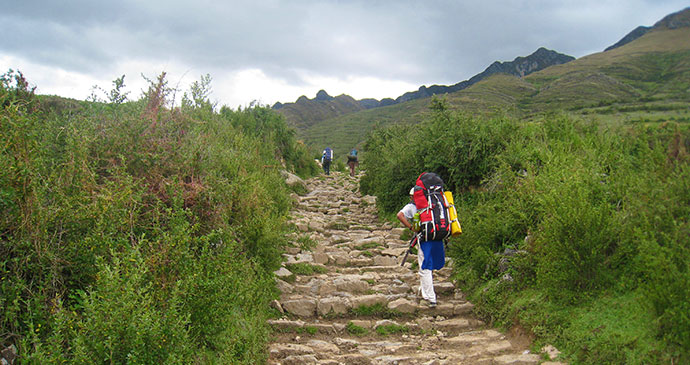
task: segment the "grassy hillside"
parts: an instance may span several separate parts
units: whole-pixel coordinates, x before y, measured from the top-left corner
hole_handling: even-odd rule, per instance
[[[445,95],[449,108],[483,115],[496,112],[507,112],[518,117],[531,118],[547,112],[566,110],[572,114],[606,122],[644,123],[672,120],[686,123],[690,117],[690,27],[675,29],[655,29],[636,40],[616,49],[587,56],[563,65],[553,66],[522,78],[505,75],[495,75],[461,91]],[[412,124],[419,122],[427,113],[431,99],[420,99],[383,108],[373,109],[324,120],[298,132],[308,145],[319,148],[327,143],[335,147],[336,151],[346,151],[354,145],[361,144],[368,132],[376,127],[399,123]]]
[[[428,113],[426,106],[430,99],[419,99],[408,102],[385,107],[375,108],[330,119],[326,122],[321,122],[302,130],[297,131],[299,137],[304,139],[305,143],[314,149],[319,151],[328,146],[333,147],[337,158],[343,158],[354,147],[360,147],[368,132],[378,125],[387,125],[399,123],[409,124],[417,122],[422,119],[424,115]]]

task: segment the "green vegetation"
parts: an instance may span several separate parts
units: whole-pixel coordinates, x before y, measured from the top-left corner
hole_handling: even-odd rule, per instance
[[[385,336],[393,334],[406,334],[410,332],[410,328],[404,325],[393,324],[389,324],[387,325],[382,325],[377,327],[375,331],[376,331],[376,333],[380,335]]]
[[[299,246],[302,250],[312,250],[316,247],[317,243],[317,242],[310,237],[311,236],[304,234],[306,235],[301,235],[297,240],[297,242]]]
[[[362,250],[361,255],[368,257],[372,257],[375,255],[372,252],[368,251],[363,251]]]
[[[318,328],[313,326],[305,326],[305,332],[311,335],[313,335],[317,333],[318,332]]]
[[[348,333],[352,335],[359,336],[364,335],[368,333],[367,329],[360,326],[355,325],[353,322],[348,322],[346,326],[346,329]]]
[[[285,224],[292,202],[279,170],[285,168],[306,177],[318,171],[305,147],[297,143],[282,119],[270,110],[259,106],[237,111],[222,107],[219,113],[207,99],[211,77],[205,76],[186,94],[181,107],[170,108],[165,73],[151,81],[149,91],[141,100],[127,101],[123,78],[117,79],[107,99],[78,102],[51,97],[36,97],[21,73],[11,71],[0,77],[0,300],[0,337],[3,346],[16,344],[22,363],[251,363],[264,362],[270,299],[277,297],[272,271],[278,268],[290,228]]]
[[[319,332],[318,331],[318,327],[313,326],[293,327],[289,327],[281,328],[274,326],[272,326],[272,330],[275,332],[284,333],[292,333],[303,334],[314,335]]]
[[[378,208],[385,217],[407,202],[407,192],[421,171],[437,171],[454,194],[464,233],[450,242],[448,255],[454,259],[454,277],[476,307],[476,312],[490,322],[507,327],[519,325],[533,332],[538,344],[554,343],[572,363],[684,363],[690,361],[690,308],[687,300],[690,296],[690,131],[687,126],[670,122],[648,125],[603,125],[562,114],[550,114],[526,123],[502,114],[491,117],[476,117],[450,110],[446,101],[434,98],[431,117],[416,126],[381,129],[370,134],[365,146],[369,157],[360,190],[377,196]]]

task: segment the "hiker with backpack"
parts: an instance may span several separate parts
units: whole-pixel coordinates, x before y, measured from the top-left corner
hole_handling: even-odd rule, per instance
[[[330,174],[330,167],[333,156],[333,151],[330,147],[326,147],[322,154],[321,161],[325,174],[328,175]]]
[[[439,176],[433,173],[422,173],[417,180],[415,185],[409,192],[411,202],[406,205],[398,212],[397,217],[404,226],[416,233],[410,244],[410,248],[419,241],[418,258],[420,281],[420,287],[418,291],[422,298],[428,302],[430,307],[435,307],[437,303],[435,292],[433,286],[432,270],[441,270],[445,264],[445,249],[444,240],[461,233],[461,229],[458,220],[451,193],[443,190],[443,182]]]
[[[433,279],[432,270],[437,270],[442,268],[445,263],[445,255],[443,241],[439,240],[425,241],[421,240],[418,246],[418,259],[420,282],[420,286],[417,292],[428,304],[432,308],[436,307],[437,303],[436,295],[433,286]],[[415,220],[415,216],[419,217],[417,214],[418,210],[414,202],[414,194],[415,188],[410,189],[410,202],[401,209],[397,215],[398,220],[406,227],[414,232],[417,236],[415,240],[411,241],[410,250],[420,239],[421,233],[415,229],[418,224]]]
[[[355,168],[358,164],[357,151],[356,149],[352,149],[349,155],[347,156],[348,160],[348,165],[350,168],[350,176],[353,177],[355,176]]]

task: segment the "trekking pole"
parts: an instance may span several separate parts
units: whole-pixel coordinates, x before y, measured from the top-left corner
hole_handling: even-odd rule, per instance
[[[418,240],[419,234],[415,234],[411,240],[410,239],[408,250],[407,250],[401,263],[401,266],[404,266],[404,264],[411,250],[415,245],[417,240]]]

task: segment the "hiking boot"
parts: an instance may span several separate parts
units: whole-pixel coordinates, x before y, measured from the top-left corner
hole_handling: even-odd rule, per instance
[[[429,302],[429,307],[431,308],[435,308],[437,305],[437,303],[435,302]]]

